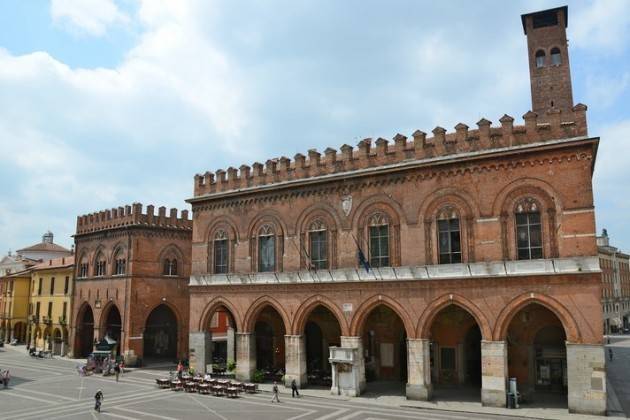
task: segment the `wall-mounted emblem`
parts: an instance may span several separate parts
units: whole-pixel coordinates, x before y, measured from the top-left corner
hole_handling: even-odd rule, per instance
[[[351,194],[346,196],[342,197],[341,206],[343,211],[347,218],[352,210],[352,198]]]

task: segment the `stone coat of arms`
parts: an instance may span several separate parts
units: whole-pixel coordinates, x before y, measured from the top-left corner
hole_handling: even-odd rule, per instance
[[[352,210],[352,198],[351,194],[346,196],[342,197],[341,206],[343,211],[347,218]]]

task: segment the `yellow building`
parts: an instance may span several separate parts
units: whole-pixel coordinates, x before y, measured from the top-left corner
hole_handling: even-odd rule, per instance
[[[74,257],[70,256],[51,260],[37,265],[30,269],[30,282],[29,324],[30,346],[40,350],[50,350],[56,355],[64,355],[69,351],[68,346],[69,318],[71,313],[73,289]]]
[[[4,339],[7,343],[15,339],[20,343],[25,343],[27,339],[28,309],[30,290],[29,290],[31,278],[30,270],[27,270],[4,276],[0,278],[0,290],[2,293],[2,301],[0,305],[0,339]]]

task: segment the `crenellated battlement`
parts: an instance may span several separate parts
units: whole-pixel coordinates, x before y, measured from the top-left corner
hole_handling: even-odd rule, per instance
[[[123,227],[130,226],[162,227],[173,229],[192,230],[192,220],[189,219],[189,210],[181,210],[179,217],[177,208],[171,208],[167,215],[167,209],[163,206],[158,208],[157,215],[153,204],[146,207],[146,213],[143,213],[143,205],[140,203],[136,203],[122,207],[104,210],[77,217],[77,221],[76,234],[82,234]]]
[[[432,137],[428,137],[424,131],[416,130],[409,138],[401,134],[396,134],[391,142],[384,138],[360,140],[356,148],[345,143],[339,151],[328,147],[323,154],[314,149],[309,150],[306,156],[300,153],[296,154],[293,161],[286,157],[267,160],[264,165],[256,161],[252,166],[242,165],[238,169],[231,167],[226,170],[219,169],[214,173],[210,172],[195,175],[194,197],[203,195],[281,182],[380,166],[410,160],[417,160],[536,143],[558,139],[587,136],[586,105],[576,104],[568,115],[557,109],[549,109],[544,117],[530,111],[523,115],[524,125],[514,125],[514,118],[506,114],[499,119],[500,126],[493,127],[491,121],[483,118],[477,122],[477,129],[472,129],[464,123],[458,123],[455,127],[455,132],[449,132],[444,128],[439,126],[432,129]]]

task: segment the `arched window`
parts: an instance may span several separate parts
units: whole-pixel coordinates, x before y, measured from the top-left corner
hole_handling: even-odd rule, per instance
[[[276,245],[275,230],[273,226],[269,224],[265,224],[258,230],[258,272],[271,272],[276,271]]]
[[[88,277],[89,271],[89,266],[88,261],[86,256],[83,256],[80,261],[78,277],[80,278],[84,278]]]
[[[317,269],[329,269],[328,250],[328,238],[326,224],[320,219],[315,219],[309,226],[308,230],[310,258],[312,268]]]
[[[455,209],[449,206],[444,208],[438,213],[437,224],[439,260],[439,264],[461,263],[462,259],[461,244],[460,221],[459,216]]]
[[[544,66],[545,64],[545,53],[543,50],[539,50],[535,53],[536,67],[539,68],[540,68]]]
[[[384,213],[374,213],[369,219],[368,223],[369,245],[369,264],[373,267],[386,267],[390,266],[389,231],[390,224],[389,219]]]
[[[178,274],[177,271],[177,260],[174,256],[173,258],[166,258],[164,261],[163,271],[163,275],[168,276],[175,276]]]
[[[217,231],[214,237],[213,244],[214,266],[214,274],[223,274],[229,272],[229,241],[227,233],[223,229]]]
[[[530,198],[526,198],[517,202],[515,209],[516,240],[517,252],[517,258],[520,260],[535,259],[543,258],[542,229],[540,207],[534,199]]]
[[[126,274],[126,259],[125,259],[123,250],[119,249],[115,254],[114,259],[114,274],[117,275],[122,275]]]
[[[94,275],[98,277],[107,275],[106,274],[106,263],[105,256],[101,253],[99,253],[95,261],[94,274]]]
[[[560,49],[556,47],[555,47],[550,50],[551,59],[551,64],[556,66],[561,64],[561,56]]]

